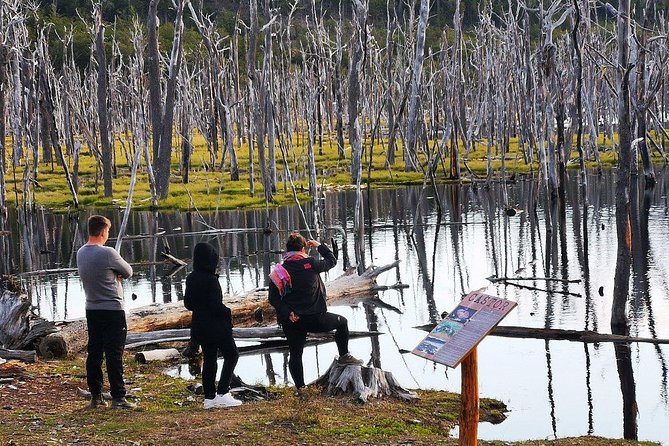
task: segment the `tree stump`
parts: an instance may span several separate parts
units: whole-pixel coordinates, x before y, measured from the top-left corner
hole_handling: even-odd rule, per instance
[[[382,398],[387,396],[410,401],[418,400],[418,394],[401,386],[391,373],[378,368],[358,365],[341,365],[335,359],[325,373],[310,385],[321,387],[326,394],[332,396],[343,394],[352,394],[359,402],[366,403],[370,397],[377,398]]]
[[[9,276],[0,276],[0,347],[10,350],[15,350],[33,349],[35,343],[45,336],[56,331],[54,324],[39,317],[32,312],[32,306],[30,300],[13,277]]]

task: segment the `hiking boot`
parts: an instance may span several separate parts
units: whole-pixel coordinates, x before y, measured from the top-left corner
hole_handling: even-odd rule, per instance
[[[337,363],[341,365],[362,365],[363,361],[356,358],[351,354],[349,353],[344,354],[346,355],[342,355],[337,358]]]
[[[112,401],[112,408],[115,409],[133,409],[137,408],[137,404],[127,401],[125,397],[121,397],[123,398],[113,398]]]
[[[92,395],[91,397],[90,404],[90,408],[94,409],[98,407],[106,407],[107,405],[106,401],[104,400],[102,394],[97,394],[99,395]]]

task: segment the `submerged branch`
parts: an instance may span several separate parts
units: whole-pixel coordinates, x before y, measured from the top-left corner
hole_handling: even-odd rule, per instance
[[[577,342],[589,343],[610,342],[638,343],[669,344],[669,339],[653,338],[646,338],[613,334],[599,333],[588,330],[583,331],[558,329],[526,327],[514,326],[497,326],[491,331],[490,335],[504,337],[552,340],[567,340]],[[437,324],[427,324],[421,326],[413,327],[421,330],[431,331]]]

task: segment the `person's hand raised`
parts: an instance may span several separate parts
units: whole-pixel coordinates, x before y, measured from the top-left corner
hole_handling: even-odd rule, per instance
[[[320,247],[320,242],[319,242],[315,240],[308,240],[307,243],[307,247],[312,248],[310,247],[315,247],[316,249],[319,245]]]

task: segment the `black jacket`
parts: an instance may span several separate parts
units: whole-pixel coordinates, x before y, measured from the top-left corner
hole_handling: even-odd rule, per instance
[[[184,303],[185,307],[193,312],[191,330],[191,338],[199,344],[217,342],[220,338],[232,335],[232,321],[230,309],[222,303],[222,290],[216,272],[218,261],[218,254],[214,247],[206,243],[199,243],[194,247],[193,262],[193,271],[187,276]]]
[[[312,257],[296,260],[288,260],[283,262],[283,266],[291,276],[292,287],[282,298],[276,285],[270,281],[269,290],[269,300],[276,310],[278,322],[282,324],[289,320],[291,310],[297,315],[307,315],[320,314],[327,311],[325,286],[320,276],[321,272],[328,271],[336,265],[336,259],[330,249],[322,243],[318,248],[318,252],[323,256],[323,260],[318,260]]]

